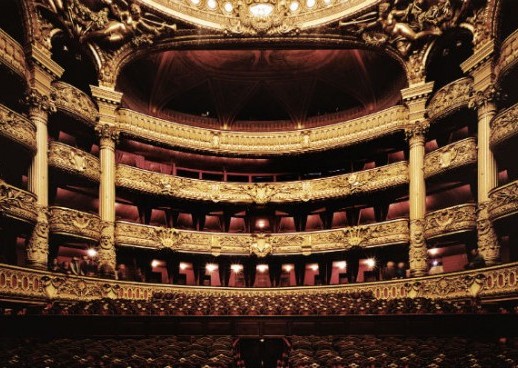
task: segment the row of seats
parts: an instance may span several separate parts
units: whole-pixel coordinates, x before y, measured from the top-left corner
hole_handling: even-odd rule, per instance
[[[289,356],[289,366],[293,368],[375,368],[379,367],[404,368],[514,368],[518,367],[518,340],[479,341],[456,337],[451,338],[431,337],[386,337],[364,336],[329,336],[325,337],[307,336],[302,337],[292,336],[291,341],[292,345]]]

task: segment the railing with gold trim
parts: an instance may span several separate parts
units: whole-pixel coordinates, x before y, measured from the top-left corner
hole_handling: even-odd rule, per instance
[[[476,230],[476,204],[462,204],[427,213],[425,216],[425,228],[424,235],[426,239],[430,239],[462,232],[467,232]]]
[[[15,40],[3,30],[0,27],[0,63],[4,64],[11,70],[18,75],[23,79],[26,80],[26,73],[27,67],[25,59],[25,55],[22,46]]]
[[[491,122],[491,131],[490,140],[491,148],[494,148],[503,143],[509,140],[514,137],[518,137],[518,103],[502,111],[495,116]]]
[[[467,107],[469,101],[471,88],[472,88],[472,79],[468,78],[461,78],[446,85],[439,89],[430,100],[427,107],[428,115],[429,119],[433,122],[464,107]]]
[[[72,85],[59,81],[52,84],[52,85],[56,94],[55,104],[58,110],[61,110],[75,117],[92,126],[96,123],[98,112],[97,107],[88,95]]]
[[[312,129],[292,131],[255,133],[249,132],[236,132],[206,129],[175,123],[125,109],[119,110],[119,119],[118,126],[121,132],[131,136],[186,149],[243,155],[278,155],[298,153],[312,151],[318,151],[347,146],[370,140],[401,131],[408,125],[408,116],[407,109],[403,106],[396,106],[385,110],[345,122]]]
[[[393,164],[357,172],[325,178],[302,181],[262,183],[240,183],[208,181],[181,177],[148,171],[121,164],[117,165],[115,184],[119,187],[151,194],[179,198],[202,201],[263,204],[270,203],[302,202],[344,197],[361,193],[370,193],[403,185],[409,183],[407,162],[398,162]]]
[[[495,73],[498,80],[505,76],[518,62],[518,30],[515,30],[512,34],[507,37],[502,43],[500,49],[500,55],[497,63],[495,66]]]
[[[261,257],[270,254],[278,255],[297,254],[306,254],[342,250],[346,250],[354,246],[371,247],[408,243],[409,239],[408,226],[408,220],[403,219],[331,230],[293,233],[255,234],[221,233],[201,232],[145,225],[120,221],[116,222],[115,236],[116,244],[157,249],[167,248],[181,252],[238,255],[248,255],[253,253]]]
[[[99,241],[100,236],[101,224],[99,216],[92,214],[68,208],[56,206],[49,207],[50,212],[49,221],[49,228],[52,233]]]
[[[282,295],[344,293],[371,291],[376,298],[384,299],[425,297],[447,299],[455,299],[479,297],[485,299],[518,296],[518,263],[510,263],[487,268],[408,279],[377,282],[311,287],[259,288],[230,288],[186,286],[141,283],[65,275],[0,264],[0,296],[4,299],[26,299],[45,301],[49,299],[64,300],[85,300],[103,298],[121,298],[137,300],[149,299],[155,292],[213,296],[224,295],[237,297],[241,296]]]
[[[477,147],[475,138],[470,137],[457,142],[452,143],[429,153],[425,155],[424,173],[426,179],[460,167],[477,164]]]
[[[30,120],[19,114],[0,104],[0,135],[1,135],[13,141],[22,145],[26,148],[32,151],[36,151],[36,127]]]
[[[496,188],[491,191],[489,195],[490,200],[489,204],[488,209],[489,216],[492,221],[496,220],[513,215],[518,213],[518,180],[516,180],[507,184]]]
[[[36,198],[34,194],[18,188],[7,183],[0,179],[0,214],[9,217],[32,223],[35,223],[37,219]]]
[[[94,182],[99,182],[100,178],[100,166],[99,159],[96,157],[79,149],[73,147],[59,142],[50,142],[49,149],[49,166],[62,170],[66,172],[85,177]]]

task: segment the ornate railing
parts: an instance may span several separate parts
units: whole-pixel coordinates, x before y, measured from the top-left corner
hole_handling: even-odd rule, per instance
[[[470,95],[470,91],[472,87],[472,80],[469,78],[461,78],[444,86],[436,92],[429,102],[427,110],[429,119],[433,122],[459,109],[468,105]]]
[[[495,67],[495,73],[498,79],[500,79],[512,69],[518,62],[518,53],[515,51],[518,50],[518,30],[517,30],[507,37],[501,45],[500,50],[500,56],[498,61]]]
[[[425,157],[425,163],[424,170],[425,178],[429,178],[460,167],[477,163],[477,147],[475,138],[468,138],[448,145],[427,154]]]
[[[85,177],[92,181],[97,182],[100,180],[100,166],[98,158],[81,150],[59,142],[51,142],[49,146],[49,166],[62,170],[66,172]]]
[[[408,221],[404,219],[390,221],[331,230],[310,232],[263,234],[245,234],[200,232],[122,222],[116,222],[115,237],[116,243],[122,246],[126,245],[158,249],[168,248],[176,251],[200,253],[238,255],[247,255],[253,253],[261,257],[270,254],[278,255],[297,254],[307,254],[348,249],[353,246],[372,247],[408,243],[409,239],[408,228]]]
[[[408,116],[407,109],[402,106],[396,106],[379,112],[345,122],[312,129],[292,131],[255,133],[251,132],[236,132],[206,129],[175,123],[125,109],[119,110],[119,128],[125,134],[187,149],[242,155],[279,155],[312,151],[318,151],[347,146],[370,140],[399,131],[403,130],[408,123]]]
[[[92,214],[72,209],[55,206],[49,208],[50,212],[49,221],[49,228],[52,233],[66,235],[98,241],[100,237],[101,222],[99,216]]]
[[[369,193],[384,190],[408,183],[408,170],[406,161],[367,170],[331,177],[302,181],[263,183],[238,183],[209,181],[186,178],[148,171],[125,165],[118,165],[116,175],[116,185],[123,188],[152,194],[185,199],[218,202],[249,203],[264,204],[272,202],[277,203],[306,201],[345,197],[361,193]]]
[[[490,200],[488,208],[489,216],[491,220],[495,220],[510,216],[514,214],[518,213],[518,180],[516,180],[507,184],[496,188],[491,191],[489,195]]]
[[[518,292],[518,263],[511,263],[488,268],[431,276],[380,282],[311,287],[263,288],[223,288],[151,284],[62,275],[48,272],[0,264],[0,296],[4,299],[27,299],[44,301],[49,299],[70,300],[85,300],[105,297],[112,298],[122,298],[138,300],[148,299],[156,292],[233,296],[288,295],[325,293],[343,293],[370,291],[378,298],[387,299],[406,297],[422,297],[452,299],[479,297],[488,299],[506,296],[516,296]]]
[[[5,65],[11,70],[25,80],[26,78],[26,72],[27,68],[23,48],[20,44],[11,37],[4,31],[0,28],[0,62]]]
[[[55,103],[57,108],[79,119],[92,126],[96,123],[98,112],[96,106],[87,94],[73,86],[63,82],[54,82],[53,85],[56,95],[56,99]]]
[[[430,239],[462,232],[474,231],[476,228],[476,204],[463,204],[427,213],[425,217],[425,230],[424,234],[426,239]]]
[[[13,141],[22,145],[32,151],[36,151],[36,127],[30,120],[0,104],[0,135],[1,135]]]
[[[36,201],[36,196],[33,194],[8,184],[0,179],[0,214],[13,218],[32,223],[35,223],[37,218]]]
[[[491,130],[490,143],[492,148],[493,148],[506,141],[514,137],[518,137],[518,103],[509,108],[502,111],[497,115],[494,118],[491,122]]]

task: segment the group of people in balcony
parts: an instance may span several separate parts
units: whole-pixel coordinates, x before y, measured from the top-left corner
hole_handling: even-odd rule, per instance
[[[63,273],[67,275],[73,275],[94,277],[99,276],[98,268],[98,264],[94,259],[89,257],[85,255],[81,258],[77,257],[72,257],[71,261],[65,261],[59,262],[57,258],[53,259],[50,265],[50,271]]]

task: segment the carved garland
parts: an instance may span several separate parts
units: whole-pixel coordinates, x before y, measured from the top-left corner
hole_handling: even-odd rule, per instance
[[[36,128],[30,120],[0,104],[0,134],[5,137],[14,141],[22,145],[32,151],[36,151]]]
[[[503,143],[513,138],[518,136],[518,104],[516,104],[498,114],[491,122],[491,133],[490,140],[491,148],[494,148]]]
[[[464,231],[474,231],[476,228],[476,204],[463,204],[428,213],[425,218],[426,221],[424,234],[426,239],[436,238],[442,236]]]
[[[432,123],[443,117],[456,111],[464,107],[467,107],[469,102],[469,98],[472,88],[472,80],[469,78],[462,78],[448,84],[437,91],[429,102],[427,110],[429,119]]]
[[[79,149],[57,142],[51,142],[49,149],[49,166],[54,167],[67,172],[85,177],[94,182],[99,182],[100,178],[100,168],[99,159],[96,157]]]
[[[64,82],[54,82],[53,86],[56,96],[56,108],[64,111],[92,126],[95,124],[98,116],[97,108],[90,98],[82,91]]]
[[[516,214],[518,211],[518,181],[514,181],[503,186],[496,188],[490,192],[489,196],[490,200],[488,206],[488,213],[491,220],[493,221]]]
[[[469,138],[447,145],[427,154],[425,157],[425,165],[424,172],[425,178],[429,178],[459,167],[476,164],[477,160],[477,150],[475,138]]]
[[[49,220],[50,230],[53,233],[63,234],[83,238],[99,241],[100,237],[101,224],[99,216],[71,209],[60,207],[54,207],[50,207],[50,216]]]

